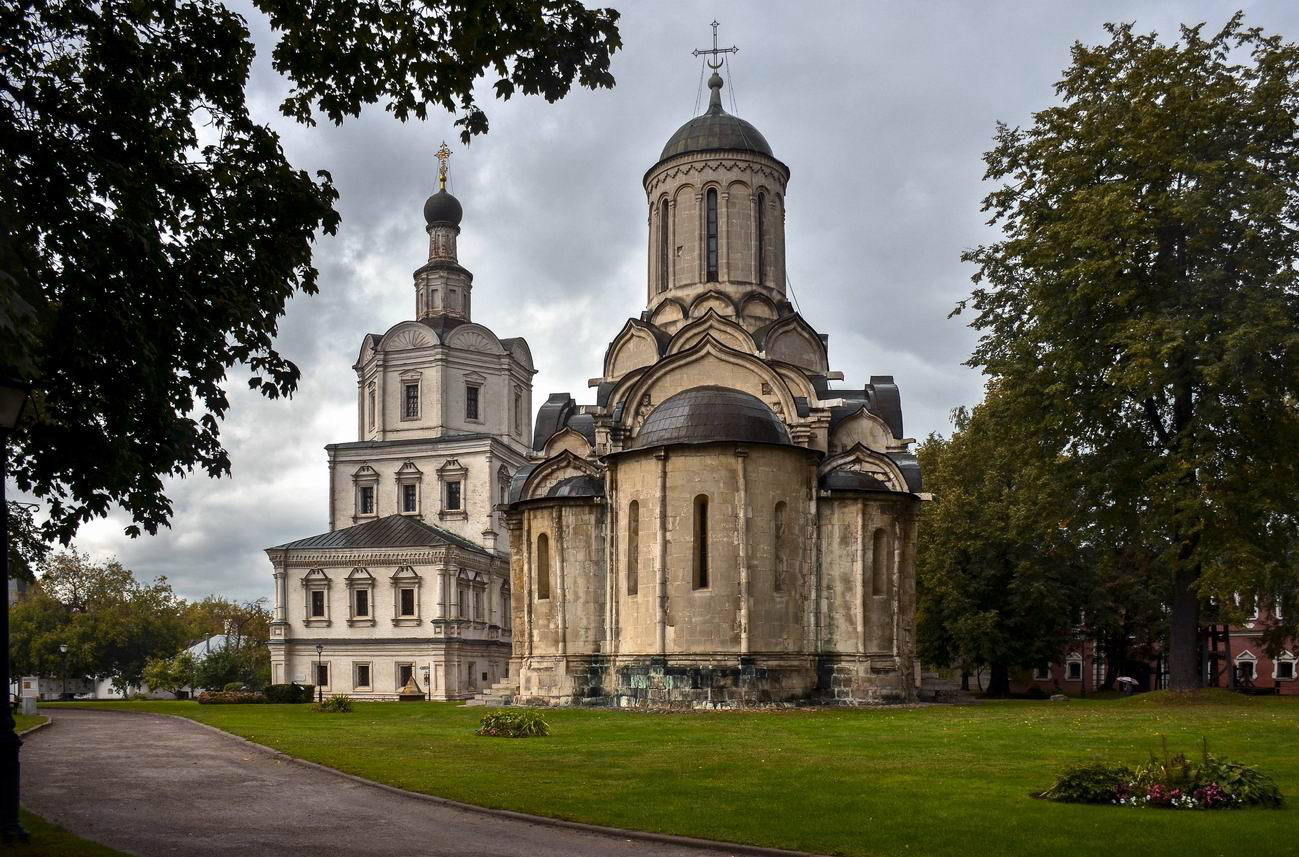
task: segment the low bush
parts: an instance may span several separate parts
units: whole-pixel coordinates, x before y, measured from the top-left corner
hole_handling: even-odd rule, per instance
[[[305,703],[313,701],[316,688],[312,685],[290,683],[288,684],[272,684],[267,686],[265,693],[268,702],[279,704],[294,704]]]
[[[489,713],[483,717],[475,734],[482,736],[519,738],[526,737],[541,737],[549,735],[549,726],[541,712],[533,709],[525,709],[518,711],[499,711]]]
[[[1070,768],[1042,796],[1051,800],[1080,803],[1114,803],[1127,796],[1127,785],[1132,780],[1133,772],[1125,766],[1114,766],[1101,763],[1094,763]]]
[[[1129,806],[1180,809],[1221,809],[1254,806],[1276,808],[1282,805],[1283,797],[1276,783],[1269,777],[1251,767],[1211,755],[1205,741],[1199,760],[1192,760],[1182,753],[1170,754],[1165,741],[1162,755],[1151,754],[1149,761],[1134,771],[1122,766],[1112,766],[1096,763],[1069,768],[1041,797],[1066,802],[1121,804]]]
[[[322,702],[315,706],[316,710],[326,713],[348,713],[352,711],[352,699],[347,694],[336,694],[325,698]]]
[[[232,692],[244,690],[244,683],[236,681],[227,683],[223,686],[223,692]]]
[[[267,703],[267,697],[261,693],[242,691],[202,692],[197,698],[198,704],[244,704]]]

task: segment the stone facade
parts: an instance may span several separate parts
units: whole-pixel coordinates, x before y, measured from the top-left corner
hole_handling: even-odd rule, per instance
[[[443,189],[424,204],[430,257],[414,274],[416,318],[363,338],[356,364],[357,440],[326,446],[329,470],[328,532],[268,549],[276,585],[271,639],[272,681],[320,684],[327,693],[345,693],[362,698],[393,699],[412,676],[424,694],[433,699],[464,699],[508,676],[513,627],[503,507],[512,475],[530,459],[532,357],[523,338],[501,338],[471,319],[472,274],[458,263],[456,246],[462,206]]]
[[[826,341],[785,299],[784,197],[790,173],[754,127],[720,110],[721,78],[713,75],[709,110],[679,130],[644,179],[648,208],[649,255],[646,311],[626,323],[607,349],[593,404],[578,406],[568,394],[553,394],[538,411],[530,460],[513,476],[506,519],[511,555],[516,698],[527,703],[697,706],[750,705],[808,700],[850,704],[912,700],[917,682],[914,652],[914,561],[921,474],[903,431],[899,393],[890,376],[874,377],[861,389],[833,389]]]

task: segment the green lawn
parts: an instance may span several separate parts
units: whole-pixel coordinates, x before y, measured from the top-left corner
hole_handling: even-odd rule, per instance
[[[21,733],[46,721],[48,718],[41,715],[30,716],[18,714],[20,715],[14,715],[17,733]]]
[[[0,843],[0,854],[15,857],[125,857],[124,853],[78,837],[23,809],[20,820],[32,839],[28,844],[14,843],[8,844]]]
[[[181,714],[294,755],[392,785],[494,807],[611,825],[847,855],[1141,855],[1287,855],[1299,855],[1299,699],[1241,697],[1222,692],[1190,705],[1156,694],[1131,698],[1063,702],[990,702],[979,706],[761,712],[655,713],[564,709],[547,711],[553,736],[543,739],[490,739],[471,734],[484,709],[447,704],[358,703],[352,715],[318,714],[303,706],[201,706],[191,702],[99,703],[97,707]],[[1159,745],[1165,735],[1172,749],[1197,751],[1204,736],[1215,753],[1258,766],[1276,779],[1290,800],[1287,809],[1195,812],[1054,804],[1032,798],[1064,764],[1096,758],[1136,764]]]

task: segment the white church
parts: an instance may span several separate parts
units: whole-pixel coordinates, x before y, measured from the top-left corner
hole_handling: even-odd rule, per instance
[[[404,689],[432,699],[464,699],[508,676],[512,637],[507,539],[501,511],[513,473],[529,458],[533,361],[524,338],[502,338],[471,319],[473,274],[458,262],[457,243],[463,211],[457,199],[446,191],[447,148],[441,147],[440,188],[423,206],[429,242],[428,261],[414,272],[415,316],[383,332],[364,335],[355,365],[357,406],[356,440],[327,445],[329,472],[329,531],[266,549],[274,569],[275,603],[270,642],[273,683],[300,682],[360,698],[395,699]]]

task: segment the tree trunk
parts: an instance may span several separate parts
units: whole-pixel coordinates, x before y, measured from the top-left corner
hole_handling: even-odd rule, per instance
[[[1171,610],[1168,661],[1169,667],[1168,688],[1173,691],[1188,692],[1197,690],[1203,685],[1198,654],[1199,620],[1199,597],[1194,588],[1198,575],[1198,569],[1179,569],[1174,576]]]
[[[990,668],[989,685],[984,695],[995,698],[1008,696],[1010,692],[1009,685],[1009,670],[1006,664],[992,664]]]

